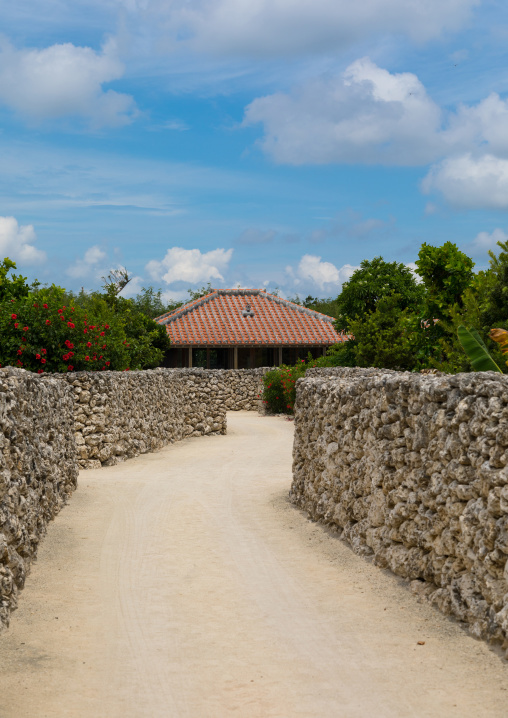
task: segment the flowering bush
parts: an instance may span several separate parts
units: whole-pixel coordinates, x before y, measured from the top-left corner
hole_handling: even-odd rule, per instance
[[[272,413],[280,413],[293,414],[296,395],[296,381],[300,378],[304,376],[306,371],[309,366],[315,364],[306,364],[305,360],[301,360],[294,366],[283,365],[270,371],[264,377],[264,381],[263,400],[268,410]]]
[[[263,379],[264,383],[264,388],[262,398],[264,403],[269,411],[276,414],[287,412],[286,406],[287,402],[284,393],[284,389],[282,385],[282,376],[279,369],[273,369],[265,374]]]
[[[65,297],[64,290],[54,287],[33,292],[24,297],[4,298],[0,303],[0,364],[20,367],[35,372],[64,372],[82,370],[104,370],[111,369],[122,370],[130,368],[129,347],[121,321],[112,319],[110,323],[96,319],[83,308],[73,303],[69,305],[62,302]]]

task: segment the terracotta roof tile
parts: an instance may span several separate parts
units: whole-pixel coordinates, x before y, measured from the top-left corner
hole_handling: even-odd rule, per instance
[[[184,346],[327,346],[348,339],[336,332],[333,326],[334,319],[258,289],[216,289],[209,294],[155,319],[158,323],[166,325],[173,347]],[[248,303],[254,316],[244,317],[242,313]]]

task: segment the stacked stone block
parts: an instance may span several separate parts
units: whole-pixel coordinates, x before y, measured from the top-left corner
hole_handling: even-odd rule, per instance
[[[22,588],[31,562],[35,556],[39,542],[45,533],[47,524],[63,506],[76,486],[78,472],[76,448],[73,431],[74,400],[70,390],[59,378],[38,376],[20,369],[0,369],[0,628],[8,624],[10,612],[16,607],[18,591]]]
[[[293,481],[290,494],[292,501],[312,517],[336,528],[357,553],[371,555],[377,564],[411,581],[412,590],[445,612],[467,623],[473,635],[508,644],[508,377],[493,373],[428,376],[371,369],[312,370],[297,385]]]

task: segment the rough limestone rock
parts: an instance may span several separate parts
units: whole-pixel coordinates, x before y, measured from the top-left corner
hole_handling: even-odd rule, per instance
[[[73,416],[74,402],[71,390],[57,378],[39,376],[20,369],[0,368],[0,629],[8,624],[10,612],[16,607],[18,591],[22,588],[31,562],[35,557],[38,545],[46,530],[47,523],[54,517],[65,503],[76,486],[78,472],[76,448],[73,433]]]
[[[371,555],[376,563],[411,581],[413,592],[468,624],[472,635],[508,644],[508,377],[491,372],[436,376],[368,369],[339,369],[310,369],[305,379],[297,383],[293,477],[290,499],[314,518],[335,527],[358,554]]]
[[[39,376],[21,369],[0,369],[0,630],[8,624],[10,612],[17,606],[17,596],[47,525],[65,503],[76,486],[78,469],[96,468],[158,449],[167,444],[187,437],[226,433],[226,410],[258,409],[263,370],[204,371],[199,369],[181,370],[162,369],[134,372],[87,372]]]
[[[226,414],[228,410],[257,410],[262,383],[263,370],[156,369],[144,371],[122,372],[78,372],[60,376],[70,387],[74,395],[74,428],[80,468],[85,469],[111,465],[146,452],[155,451],[168,444],[190,436],[226,434]]]

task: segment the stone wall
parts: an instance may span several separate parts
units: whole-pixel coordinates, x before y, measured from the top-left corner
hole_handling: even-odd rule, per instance
[[[110,465],[190,436],[226,433],[226,410],[257,409],[263,370],[246,370],[208,371],[200,369],[171,370],[167,369],[133,372],[86,372],[41,376],[19,369],[8,368],[0,371],[0,630],[8,624],[10,612],[16,607],[18,590],[23,587],[26,574],[48,523],[65,503],[76,486],[78,469]]]
[[[270,368],[258,368],[260,369],[220,370],[214,370],[219,382],[223,386],[221,399],[223,400],[228,411],[245,410],[258,410],[261,404],[260,395],[263,389],[263,376]]]
[[[474,635],[501,642],[508,647],[508,377],[491,373],[431,376],[376,370],[335,369],[308,373],[306,379],[298,381],[295,420],[294,475],[290,497],[313,518],[334,526],[357,553],[373,556],[374,562],[411,581],[412,590],[442,610],[466,622]]]
[[[73,434],[73,415],[74,403],[71,390],[57,378],[43,377],[18,369],[8,368],[0,371],[0,628],[8,624],[10,612],[16,607],[18,590],[23,587],[28,568],[36,553],[39,542],[45,532],[47,524],[62,507],[76,486],[78,472],[75,441]]]
[[[75,404],[75,431],[80,468],[96,468],[102,465],[111,465],[146,452],[155,451],[163,446],[190,436],[226,433],[226,410],[257,409],[262,376],[261,370],[156,369],[136,372],[86,372],[72,373],[62,376],[74,392]]]

